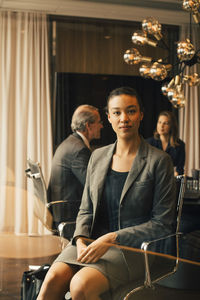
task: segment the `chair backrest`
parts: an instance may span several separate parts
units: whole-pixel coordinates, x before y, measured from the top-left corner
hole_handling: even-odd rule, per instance
[[[176,209],[174,217],[173,232],[173,234],[169,234],[169,236],[164,239],[163,238],[159,239],[158,239],[156,243],[149,243],[148,249],[151,251],[160,253],[165,254],[172,255],[178,257],[179,255],[179,237],[178,235],[179,231],[182,212],[183,200],[184,195],[186,178],[185,175],[180,175],[176,177]]]
[[[42,223],[47,229],[52,230],[53,219],[52,215],[47,206],[48,201],[47,197],[47,193],[46,186],[44,178],[40,164],[37,162],[35,162],[30,159],[27,160],[28,169],[26,171],[25,169],[26,175],[27,177],[32,179],[34,190],[34,213],[39,219]]]

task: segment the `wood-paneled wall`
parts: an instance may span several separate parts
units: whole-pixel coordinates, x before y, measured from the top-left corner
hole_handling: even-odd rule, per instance
[[[132,66],[126,64],[123,59],[124,52],[132,47],[137,48],[142,55],[152,57],[155,59],[167,57],[169,54],[167,50],[162,48],[146,46],[143,47],[134,45],[131,40],[133,32],[141,29],[141,23],[135,22],[129,22],[121,21],[74,18],[67,17],[65,18],[56,16],[51,18],[56,24],[56,48],[55,65],[54,67],[56,72],[70,72],[79,73],[102,74],[139,75],[138,69],[138,65]],[[177,41],[178,33],[178,27],[170,25],[163,26],[162,25],[162,30],[167,44],[174,48],[170,53],[171,61],[174,57],[175,41]]]

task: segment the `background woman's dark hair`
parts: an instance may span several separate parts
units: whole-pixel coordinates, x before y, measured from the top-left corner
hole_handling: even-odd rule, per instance
[[[158,118],[158,120],[160,116],[166,116],[168,119],[170,126],[170,133],[169,131],[170,136],[170,138],[169,136],[171,146],[174,147],[178,145],[179,145],[178,140],[178,126],[176,118],[173,112],[169,111],[163,111],[159,113]],[[156,128],[155,132],[154,133],[154,137],[155,139],[159,139],[159,135]]]
[[[140,108],[141,113],[142,112],[144,112],[144,109],[142,101],[139,95],[136,90],[130,87],[119,87],[121,88],[117,88],[110,92],[110,94],[108,96],[107,101],[107,105],[106,109],[108,112],[108,105],[111,98],[115,96],[122,95],[122,94],[129,95],[135,97],[136,97],[137,100]]]

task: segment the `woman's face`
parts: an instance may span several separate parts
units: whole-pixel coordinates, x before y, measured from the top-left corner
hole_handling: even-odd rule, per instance
[[[161,115],[158,120],[157,125],[157,131],[159,135],[169,135],[170,131],[170,125],[169,118],[167,116]]]
[[[143,118],[143,114],[140,110],[140,108],[136,97],[124,94],[120,95],[114,96],[109,100],[108,105],[108,119],[111,124],[113,129],[117,135],[119,137],[123,138],[127,138],[132,137],[138,135],[138,131],[140,124],[140,123]]]

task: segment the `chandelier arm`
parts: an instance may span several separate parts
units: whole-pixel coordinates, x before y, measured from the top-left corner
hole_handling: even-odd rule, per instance
[[[178,62],[176,63],[175,63],[172,65],[172,69],[170,73],[171,73],[173,74],[173,78],[176,74],[180,74],[182,71],[181,72],[181,67],[182,63]],[[177,67],[178,65],[177,72],[175,72],[175,67]]]
[[[168,64],[169,62],[169,57],[171,56],[166,56],[168,57],[162,58],[163,65],[164,64]]]
[[[178,74],[181,74],[182,72],[183,63],[179,63],[178,68]]]
[[[182,78],[183,77],[183,73],[186,67],[186,64],[181,63],[181,65],[179,74]]]
[[[157,46],[157,47],[168,50],[169,52],[170,50],[170,48],[169,47],[163,39],[160,40],[160,41],[163,45],[164,46],[160,45],[159,46],[159,42]]]

